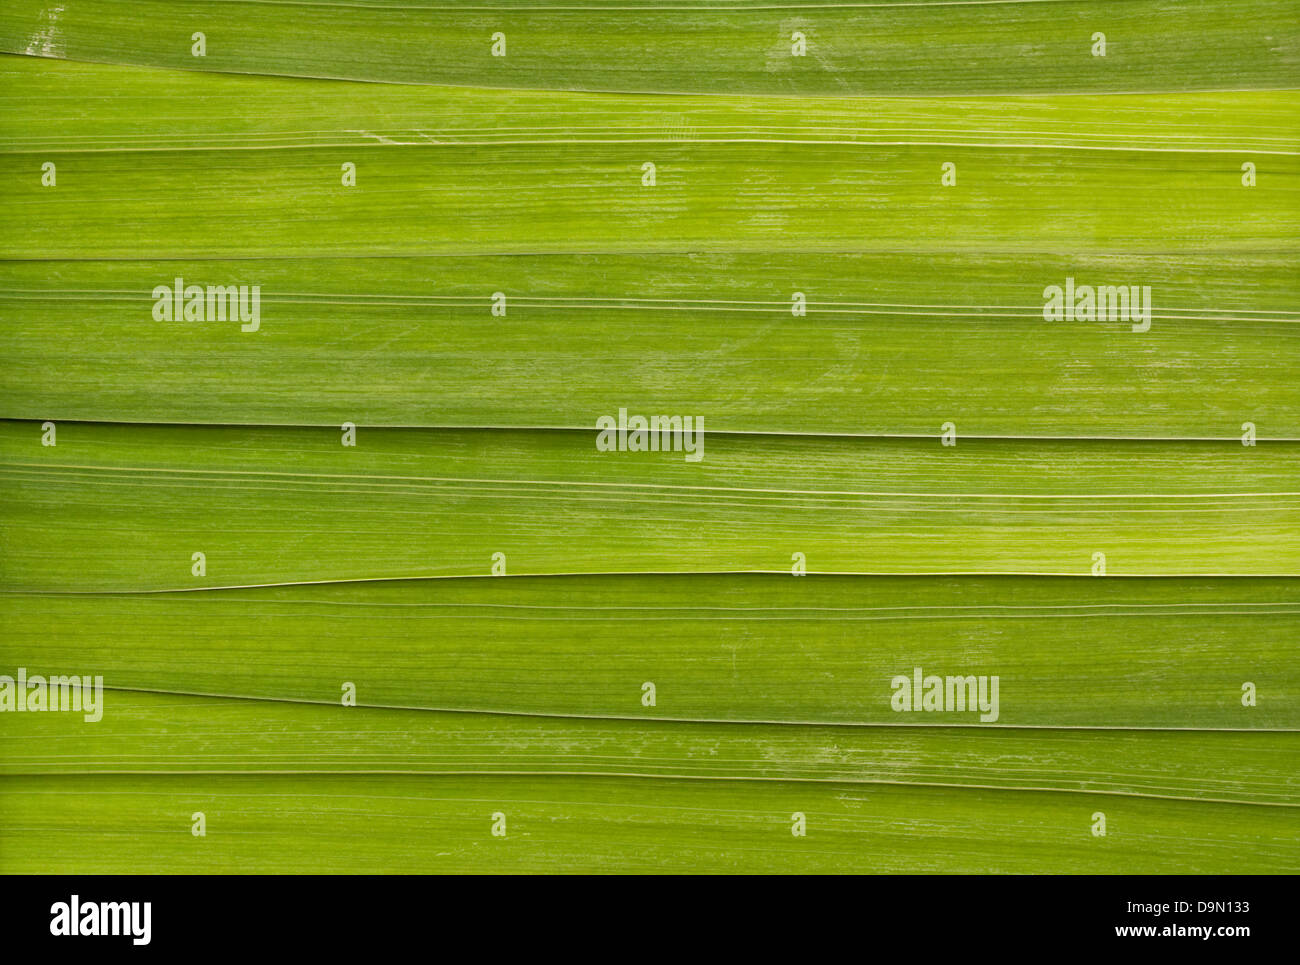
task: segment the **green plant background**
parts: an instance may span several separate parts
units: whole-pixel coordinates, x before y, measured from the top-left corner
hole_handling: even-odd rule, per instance
[[[105,714],[7,713],[0,716],[0,872],[803,872],[1294,873],[1300,869],[1300,161],[1300,23],[1285,0],[1064,0],[1036,3],[682,3],[436,5],[11,0],[0,22],[0,673],[103,674]],[[1001,677],[1000,719],[892,711],[890,679],[913,670]],[[592,426],[616,410],[704,416],[705,458],[596,451]],[[261,326],[154,321],[151,291],[174,280],[262,286]],[[1042,288],[1065,281],[1152,286],[1153,326],[1042,320]]]

